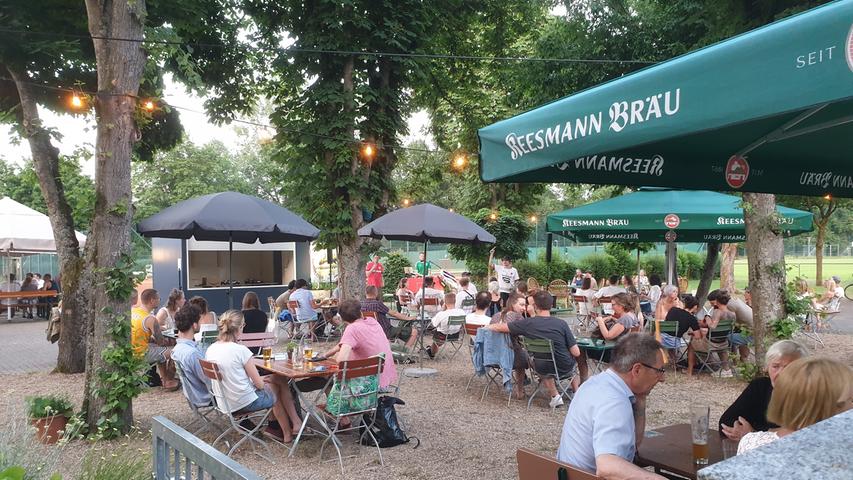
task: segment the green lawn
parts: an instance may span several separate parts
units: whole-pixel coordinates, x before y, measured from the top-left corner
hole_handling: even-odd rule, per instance
[[[837,275],[841,277],[842,281],[842,286],[853,282],[853,257],[832,257],[823,259],[823,277],[827,278],[833,275]],[[816,265],[814,257],[786,257],[786,266],[788,269],[788,278],[801,277],[807,279],[813,287],[815,283],[815,271]],[[746,258],[738,258],[735,263],[735,281],[738,289],[744,288],[748,283],[748,277],[747,262]],[[719,281],[715,279],[714,288],[719,285]],[[697,283],[694,279],[690,285]]]

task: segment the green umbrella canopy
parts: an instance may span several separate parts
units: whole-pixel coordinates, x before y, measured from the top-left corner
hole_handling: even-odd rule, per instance
[[[709,191],[677,190],[649,188],[610,199],[596,202],[547,216],[547,231],[559,233],[581,241],[632,242],[640,241],[665,242],[667,232],[673,231],[676,242],[740,242],[746,239],[741,198]],[[787,237],[812,230],[813,215],[809,212],[778,206],[780,228]]]
[[[480,175],[485,182],[552,182],[666,186],[684,188],[762,192],[853,197],[853,0],[834,2],[592,88],[480,129]]]

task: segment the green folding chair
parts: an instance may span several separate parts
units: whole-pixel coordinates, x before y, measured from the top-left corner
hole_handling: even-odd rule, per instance
[[[526,337],[519,337],[527,353],[528,357],[531,361],[531,365],[530,369],[533,375],[538,381],[537,387],[533,394],[529,397],[527,408],[529,409],[534,398],[541,392],[545,392],[542,382],[543,378],[550,377],[554,378],[558,391],[567,403],[571,401],[573,394],[571,384],[574,378],[577,374],[577,369],[573,367],[571,371],[559,371],[554,353],[553,342],[548,339],[534,339]],[[541,374],[534,368],[537,359],[541,362],[550,363],[553,368],[555,374]]]

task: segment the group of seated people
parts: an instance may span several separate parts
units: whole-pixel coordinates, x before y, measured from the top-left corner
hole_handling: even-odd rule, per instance
[[[26,273],[23,282],[17,281],[15,273],[11,273],[0,282],[0,292],[9,293],[18,292],[47,291],[58,290],[58,283],[52,279],[52,275],[46,272],[43,276],[38,273]],[[34,318],[33,313],[33,309],[30,305],[36,305],[36,315],[40,318],[48,318],[52,305],[57,301],[55,296],[47,297],[48,296],[38,298],[7,298],[0,300],[0,305],[18,308],[22,308],[24,318]]]
[[[607,371],[593,377],[580,386],[570,405],[565,419],[557,456],[559,460],[606,479],[623,478],[654,479],[665,478],[632,463],[644,436],[648,395],[656,384],[664,379],[666,370],[660,344],[650,334],[632,333],[621,338],[615,345],[613,360]],[[769,376],[755,379],[719,419],[720,434],[730,441],[738,441],[738,455],[825,419],[853,408],[853,368],[837,360],[826,358],[807,358],[807,350],[795,341],[782,340],[769,348],[765,359]]]

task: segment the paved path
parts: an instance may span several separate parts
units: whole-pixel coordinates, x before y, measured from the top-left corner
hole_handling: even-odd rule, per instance
[[[55,368],[58,350],[57,344],[51,344],[45,338],[47,320],[27,320],[16,317],[10,323],[4,315],[0,322],[0,374],[17,373],[24,373],[38,371],[49,371]]]
[[[845,298],[841,300],[840,313],[834,316],[832,320],[832,325],[834,333],[845,333],[849,334],[853,333],[853,302]]]

